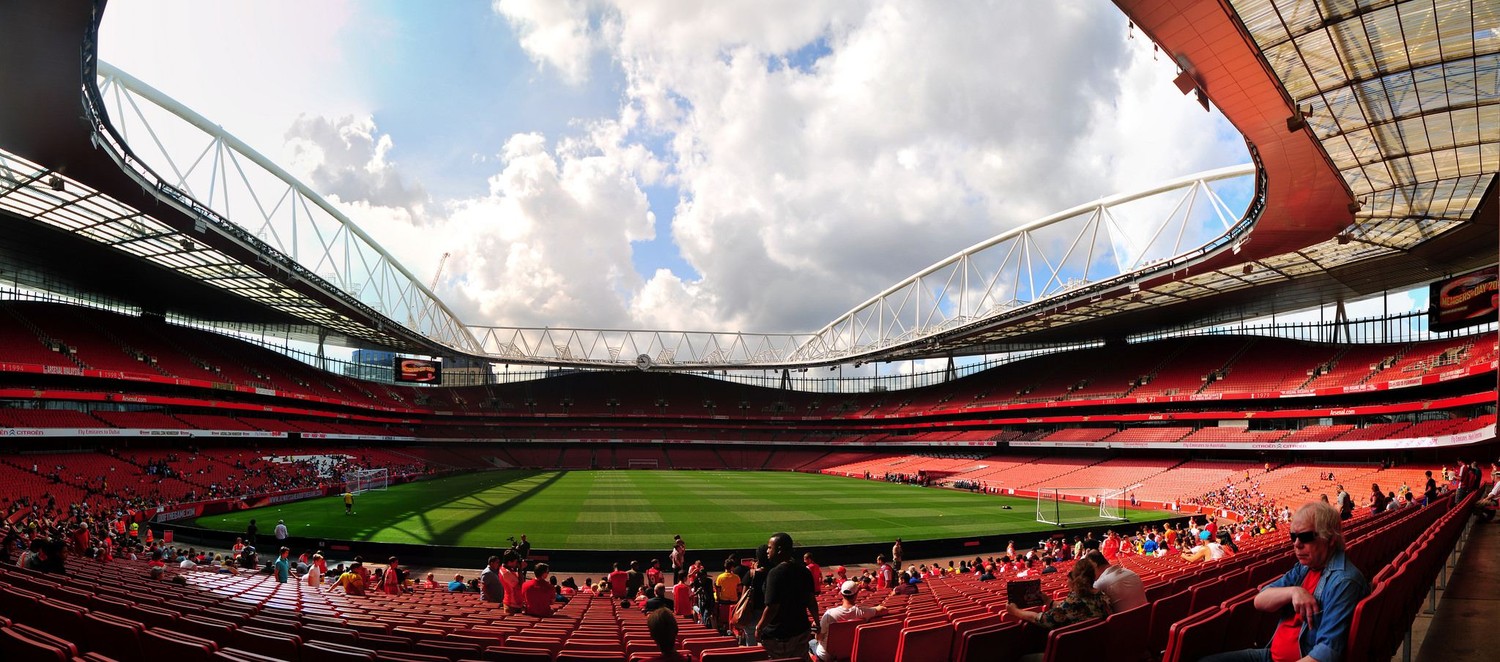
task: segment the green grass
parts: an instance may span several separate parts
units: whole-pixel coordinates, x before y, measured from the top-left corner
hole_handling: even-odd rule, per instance
[[[278,519],[285,519],[293,535],[336,539],[501,548],[507,536],[526,534],[537,548],[627,550],[668,549],[673,534],[681,534],[692,548],[748,548],[763,544],[770,532],[789,531],[799,545],[828,545],[875,541],[940,539],[1051,529],[1034,521],[1035,501],[812,474],[785,472],[708,471],[511,471],[477,473],[395,486],[384,492],[369,492],[356,498],[356,516],[345,516],[341,498],[328,497],[197,519],[196,525],[216,530],[243,531],[250,518],[257,518],[262,536],[269,535]],[[1097,518],[1097,507],[1065,504],[1064,516],[1080,522]]]

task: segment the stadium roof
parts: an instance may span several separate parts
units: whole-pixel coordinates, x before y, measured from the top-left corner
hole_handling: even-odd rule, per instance
[[[1010,269],[998,258],[979,274],[980,255],[1033,250],[1027,234],[1077,218],[1073,243],[1105,226],[1114,200],[1090,204],[964,251],[890,288],[811,335],[464,327],[415,279],[326,203],[237,141],[138,81],[108,70],[105,87],[149,100],[214,137],[216,171],[256,164],[271,173],[270,187],[308,213],[334,216],[315,232],[324,240],[309,252],[271,227],[279,203],[262,203],[264,218],[226,220],[216,209],[219,178],[194,191],[191,171],[165,179],[139,161],[113,124],[124,105],[107,106],[96,84],[92,33],[104,3],[7,3],[0,11],[0,93],[32,103],[0,105],[0,211],[18,219],[0,241],[7,281],[116,299],[141,308],[223,323],[285,325],[298,336],[443,354],[474,353],[511,361],[606,367],[642,365],[688,369],[786,366],[983,353],[1015,346],[1117,337],[1145,328],[1219,321],[1300,308],[1406,287],[1496,261],[1495,175],[1500,169],[1500,10],[1493,1],[1319,2],[1308,0],[1116,0],[1127,16],[1181,66],[1184,93],[1199,92],[1245,135],[1259,167],[1248,217],[1202,247],[1175,245],[1172,254],[1147,262],[1140,253],[1114,260],[1119,268],[1103,274],[1061,269],[1067,257],[1040,255],[1041,270]],[[1180,205],[1213,203],[1208,178],[1188,178]],[[975,297],[973,284],[1013,278],[1001,297]],[[360,277],[323,265],[362,262]],[[162,143],[156,134],[136,132],[132,141]]]

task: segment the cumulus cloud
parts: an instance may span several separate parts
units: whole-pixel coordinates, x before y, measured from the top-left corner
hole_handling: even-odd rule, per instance
[[[694,315],[719,320],[727,329],[811,330],[905,276],[977,241],[1060,209],[1136,184],[1190,172],[1197,163],[1225,158],[1213,139],[1187,145],[1196,153],[1137,162],[1136,153],[1161,153],[1172,132],[1212,131],[1212,122],[1189,99],[1170,99],[1178,109],[1161,117],[1151,90],[1169,86],[1173,71],[1149,66],[1125,43],[1125,19],[1114,8],[1040,3],[785,2],[771,10],[758,3],[678,3],[666,1],[578,4],[527,13],[514,3],[501,13],[525,30],[600,25],[591,32],[628,78],[623,123],[670,136],[671,175],[681,194],[671,233],[684,258],[703,276],[694,284],[660,271],[649,281],[654,296],[632,303],[633,319],[668,319],[680,314],[651,304],[695,302]],[[552,51],[535,51],[532,56],[571,72]],[[802,54],[810,45],[823,47],[816,60]]]
[[[470,323],[527,326],[587,326],[762,331],[811,331],[900,279],[977,241],[1072,205],[1208,167],[1244,161],[1243,141],[1171,86],[1172,64],[1153,59],[1143,36],[1127,42],[1125,17],[1108,4],[962,1],[936,2],[778,0],[774,2],[684,2],[680,0],[495,0],[492,5],[542,72],[578,86],[590,85],[605,60],[623,77],[617,114],[602,121],[579,121],[564,135],[517,133],[500,145],[476,147],[472,163],[489,170],[486,193],[465,199],[435,200],[400,164],[400,137],[385,136],[368,114],[303,116],[285,134],[292,165],[419,275],[430,274],[442,252],[453,253],[438,292]],[[677,192],[669,238],[697,277],[659,268],[641,276],[633,259],[638,243],[658,239],[646,191],[654,186]]]
[[[301,115],[285,133],[285,154],[289,169],[299,174],[303,180],[325,195],[347,200],[357,200],[373,206],[405,209],[417,220],[422,220],[421,209],[428,197],[420,185],[408,185],[388,157],[393,145],[390,135],[378,135],[374,118],[367,116],[360,117],[348,116],[335,119]]]
[[[1160,95],[1175,74],[1169,62],[1154,60],[1144,38],[1125,40],[1125,18],[1111,6],[972,2],[881,2],[682,3],[677,0],[494,0],[492,10],[511,25],[521,48],[545,72],[582,87],[602,52],[625,78],[616,118],[583,124],[571,136],[513,135],[496,156],[480,154],[474,161],[499,164],[484,196],[431,204],[421,186],[402,177],[392,158],[393,143],[366,117],[332,120],[306,116],[288,131],[288,150],[317,186],[379,225],[428,225],[416,245],[436,256],[435,239],[454,255],[441,293],[470,322],[532,326],[612,326],[731,330],[813,330],[895,281],[989,236],[1084,201],[1245,158],[1243,143],[1187,98]],[[654,219],[644,196],[648,186],[666,186],[678,194],[669,237],[699,279],[659,268],[644,278],[633,269],[633,243],[654,239]],[[410,231],[390,227],[391,237],[409,237]],[[418,265],[436,258],[412,255]]]
[[[345,213],[417,275],[433,274],[443,253],[451,255],[436,291],[467,323],[491,322],[514,325],[611,326],[628,319],[626,304],[643,286],[631,263],[631,242],[653,238],[655,223],[639,183],[661,177],[662,166],[641,147],[619,143],[619,131],[604,122],[584,134],[551,142],[538,133],[512,136],[495,155],[501,169],[489,179],[486,196],[428,204],[418,184],[405,184],[398,166],[387,158],[395,143],[368,118],[303,118],[288,133],[293,165]]]
[[[592,3],[575,0],[494,0],[492,4],[494,11],[507,18],[515,28],[522,48],[540,65],[552,68],[566,81],[576,84],[583,83],[588,77],[591,57],[596,47],[596,39],[589,16]]]

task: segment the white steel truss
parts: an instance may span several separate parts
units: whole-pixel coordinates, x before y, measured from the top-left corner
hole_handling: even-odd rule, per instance
[[[434,294],[342,213],[300,181],[216,125],[161,92],[101,61],[97,86],[120,140],[118,160],[169,199],[233,223],[365,305],[447,347],[501,361],[581,366],[698,369],[818,365],[856,359],[966,325],[994,320],[1017,308],[1181,257],[1221,246],[1243,219],[1224,198],[1249,199],[1255,168],[1249,164],[1194,175],[1131,194],[1110,197],[1055,214],[966,249],[886,290],[814,334],[464,326]]]
[[[991,321],[1020,308],[1116,278],[1223,247],[1240,229],[1244,209],[1233,211],[1226,194],[1242,205],[1249,200],[1255,174],[1253,163],[1201,173],[1161,184],[1148,190],[1106,198],[1060,212],[979,243],[921,271],[869,299],[813,334],[813,338],[789,358],[793,361],[826,361],[857,357],[917,342],[955,329]]]
[[[922,271],[866,302],[817,333],[788,334],[470,326],[487,355],[503,361],[568,365],[692,369],[795,367],[853,361],[966,325],[993,321],[1024,305],[1069,294],[1082,287],[1221,248],[1242,228],[1243,213],[1233,211],[1225,197],[1248,202],[1254,189],[1255,167],[1247,164],[1194,175],[1131,194],[1113,196],[1044,218],[976,245]]]
[[[200,222],[231,223],[312,276],[326,282],[352,300],[440,344],[467,354],[479,354],[478,342],[441,300],[343,213],[290,174],[218,126],[158,90],[104,62],[98,62],[97,91],[109,115],[109,130],[95,131],[96,143],[106,147],[127,172],[169,201],[198,216]],[[256,296],[257,300],[275,300],[276,296]]]

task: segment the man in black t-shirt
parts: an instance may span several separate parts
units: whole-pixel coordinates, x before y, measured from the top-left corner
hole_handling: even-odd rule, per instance
[[[811,572],[802,564],[794,561],[793,541],[789,534],[780,531],[768,539],[767,554],[771,568],[765,582],[765,606],[756,628],[757,638],[772,659],[806,657],[810,640],[819,617]]]
[[[639,571],[637,561],[631,560],[629,564],[629,569],[627,573],[626,588],[627,597],[632,600],[637,598],[644,584],[644,574]]]

